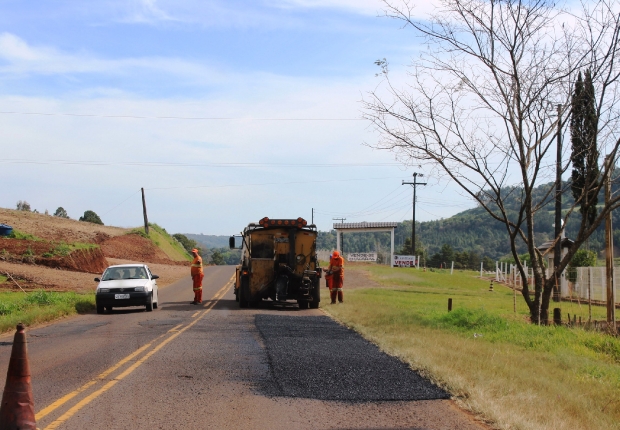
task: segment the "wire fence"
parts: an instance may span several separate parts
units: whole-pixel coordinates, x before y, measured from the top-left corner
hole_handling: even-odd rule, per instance
[[[579,267],[567,269],[558,280],[557,286],[560,292],[561,298],[599,302],[607,302],[607,280],[605,267]],[[495,275],[496,281],[505,283],[516,289],[521,289],[523,284],[521,274],[516,265],[498,263]],[[620,268],[616,267],[614,270],[614,278],[615,302],[620,305],[620,297],[618,293],[618,286],[620,283]],[[534,281],[533,270],[526,266],[525,269],[527,276],[528,285],[533,285]],[[547,269],[547,276],[551,276],[551,270]]]

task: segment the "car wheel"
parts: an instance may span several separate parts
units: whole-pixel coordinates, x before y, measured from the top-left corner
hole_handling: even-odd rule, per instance
[[[104,306],[102,305],[98,305],[97,304],[96,309],[97,314],[103,314],[104,312]]]
[[[145,307],[147,312],[152,312],[153,310],[153,299],[151,294],[148,299]]]

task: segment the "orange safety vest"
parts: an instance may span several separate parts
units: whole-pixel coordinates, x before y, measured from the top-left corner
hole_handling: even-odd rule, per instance
[[[196,256],[192,262],[191,267],[191,274],[192,276],[196,275],[200,275],[203,274],[203,268],[202,259],[200,256]]]
[[[344,278],[344,260],[341,256],[335,257],[331,256],[333,257],[330,260],[330,268],[332,271],[333,276],[336,277]],[[340,267],[340,270],[334,270],[335,267]]]

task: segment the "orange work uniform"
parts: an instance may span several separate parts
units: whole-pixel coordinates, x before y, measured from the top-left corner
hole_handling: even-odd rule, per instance
[[[202,282],[204,277],[202,259],[198,254],[191,263],[191,274],[193,282],[194,300],[195,303],[202,303]]]
[[[343,291],[344,269],[344,259],[340,255],[339,251],[334,251],[330,260],[330,264],[328,269],[331,273],[331,281],[332,282],[328,281],[328,285],[330,289],[330,293],[331,303],[336,303],[336,297],[338,300],[338,302],[343,303]]]

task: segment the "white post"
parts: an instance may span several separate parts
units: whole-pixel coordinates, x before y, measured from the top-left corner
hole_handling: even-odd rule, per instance
[[[394,267],[394,233],[395,229],[393,227],[391,230],[391,267]]]
[[[451,268],[451,276],[453,274],[454,262],[455,261],[452,261]]]
[[[483,262],[481,262],[480,269],[480,276],[482,279],[483,275]]]
[[[499,272],[498,261],[496,261],[496,268],[495,273],[496,281],[499,281]]]
[[[418,270],[419,268],[420,260],[420,256],[418,256],[420,255],[416,256],[416,266]]]
[[[337,249],[340,253],[341,246],[340,239],[340,232],[337,228],[336,232],[337,234]]]

